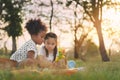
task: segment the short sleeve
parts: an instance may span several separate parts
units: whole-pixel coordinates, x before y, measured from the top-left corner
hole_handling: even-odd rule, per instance
[[[32,40],[30,43],[26,45],[27,49],[27,53],[30,51],[34,51],[35,55],[34,54],[34,58],[36,58],[38,52],[36,46],[36,45]]]
[[[34,45],[30,45],[32,44],[28,45],[27,50],[27,52],[32,50],[33,51],[35,52],[36,50],[36,46]]]

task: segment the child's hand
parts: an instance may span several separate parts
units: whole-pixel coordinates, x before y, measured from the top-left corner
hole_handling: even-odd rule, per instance
[[[27,59],[28,58],[34,59],[34,56],[35,52],[33,51],[28,51],[27,55]]]

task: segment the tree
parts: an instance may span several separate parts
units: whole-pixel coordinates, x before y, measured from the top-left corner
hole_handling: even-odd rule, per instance
[[[22,36],[22,26],[21,25],[22,21],[21,10],[22,12],[22,7],[25,1],[26,3],[26,0],[23,1],[21,0],[22,1],[18,0],[20,1],[14,0],[0,0],[1,5],[2,9],[1,13],[2,17],[1,15],[2,22],[3,21],[8,24],[2,29],[6,31],[9,37],[12,37],[12,52],[11,53],[15,52],[17,48],[16,45],[16,37],[20,36],[21,34]]]
[[[102,61],[110,61],[109,56],[108,58],[104,43],[102,32],[101,26],[102,18],[102,8],[104,3],[105,5],[107,1],[103,2],[103,0],[89,0],[91,1],[87,0],[82,1],[80,0],[70,0],[68,1],[69,5],[73,2],[75,2],[79,5],[83,7],[85,14],[87,14],[92,22],[93,22],[94,26],[96,29],[98,35],[99,41],[99,49],[102,59]]]

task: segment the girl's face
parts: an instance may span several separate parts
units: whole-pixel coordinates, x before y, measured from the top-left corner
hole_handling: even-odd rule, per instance
[[[46,31],[43,31],[41,32],[36,35],[32,35],[32,38],[35,43],[41,45],[44,40],[45,34],[46,36]]]
[[[54,49],[57,44],[57,42],[55,38],[47,38],[49,39],[45,40],[45,46],[48,51],[49,52],[53,52]]]

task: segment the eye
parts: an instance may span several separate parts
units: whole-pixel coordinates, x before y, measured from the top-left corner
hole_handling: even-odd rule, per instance
[[[55,45],[55,43],[52,43],[52,45]]]

